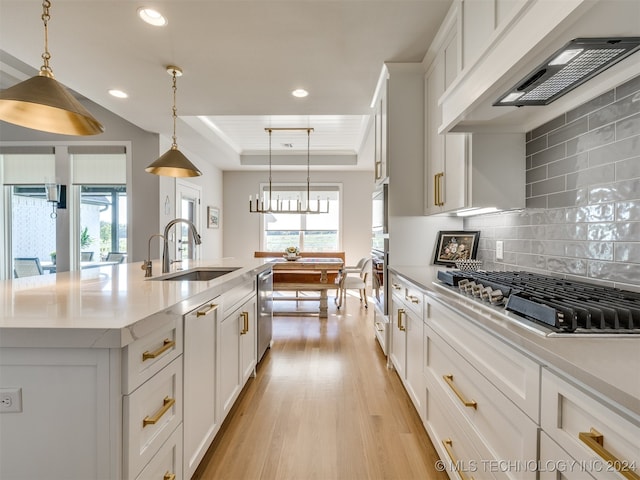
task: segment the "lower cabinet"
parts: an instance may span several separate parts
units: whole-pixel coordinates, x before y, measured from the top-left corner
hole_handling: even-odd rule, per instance
[[[539,476],[539,480],[590,480],[596,478],[587,472],[586,465],[581,465],[574,459],[559,445],[552,440],[545,432],[540,432],[540,459],[538,463]]]
[[[216,332],[218,320],[219,304],[220,299],[216,298],[204,304],[184,317],[184,466],[184,477],[188,479],[192,476],[206,452],[219,428],[220,423],[216,414]]]
[[[248,299],[238,307],[224,313],[224,318],[220,319],[218,325],[218,334],[216,346],[217,360],[217,383],[218,391],[217,406],[221,423],[232,407],[247,379],[254,374],[256,365],[256,300],[255,295],[251,295]]]

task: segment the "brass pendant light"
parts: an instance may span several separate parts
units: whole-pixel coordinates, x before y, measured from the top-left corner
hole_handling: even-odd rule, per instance
[[[167,73],[173,76],[173,106],[172,110],[173,124],[173,129],[172,144],[170,149],[145,169],[146,172],[162,176],[179,177],[193,177],[202,175],[201,171],[180,152],[177,145],[176,128],[177,110],[176,105],[177,77],[182,75],[182,70],[178,67],[170,65],[166,67]]]
[[[104,128],[72,94],[61,84],[56,81],[49,63],[51,56],[48,50],[48,22],[50,18],[49,10],[52,3],[48,0],[42,2],[43,10],[42,18],[44,26],[44,52],[42,56],[43,62],[38,75],[15,85],[0,92],[0,120],[28,128],[57,134],[76,135],[95,135],[103,132]]]

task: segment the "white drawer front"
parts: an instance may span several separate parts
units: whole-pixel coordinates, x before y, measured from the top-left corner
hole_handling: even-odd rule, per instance
[[[182,421],[182,357],[179,357],[140,387],[130,395],[124,397],[123,411],[125,460],[125,470],[128,478],[135,478],[139,472],[151,459],[176,428]]]
[[[411,283],[401,278],[394,275],[391,279],[391,292],[395,295],[398,300],[401,300],[405,308],[415,313],[421,320],[423,317],[423,313],[425,305],[425,300],[423,292]]]
[[[427,320],[428,324],[458,352],[463,355],[466,359],[505,395],[537,423],[539,418],[540,368],[539,364],[479,327],[442,304],[438,301],[429,297],[429,315]]]
[[[547,435],[541,431],[540,439],[539,480],[589,480],[595,478],[587,473],[587,465],[583,465],[576,461]]]
[[[427,333],[426,338],[425,369],[429,383],[440,387],[445,393],[455,415],[464,417],[473,426],[496,459],[504,463],[504,469],[509,478],[528,479],[535,479],[535,469],[522,464],[525,461],[534,461],[537,457],[537,425],[481,375],[462,357],[437,335],[430,327],[426,325]]]
[[[178,317],[173,321],[126,346],[123,350],[123,393],[129,394],[182,353],[183,348],[182,329],[182,318]]]
[[[448,400],[441,398],[438,385],[432,388],[428,385],[426,395],[426,407],[425,424],[430,437],[442,460],[435,467],[439,469],[445,467],[451,479],[473,480],[506,478],[498,472],[492,472],[491,459],[486,453],[482,454],[478,452],[474,446],[478,446],[482,444],[465,421],[459,417],[454,418],[453,410],[448,406]]]
[[[255,295],[256,289],[256,279],[254,279],[236,287],[227,292],[222,295],[222,303],[225,314],[226,315],[237,307],[239,303],[244,302],[247,297],[253,294]]]
[[[180,425],[162,446],[158,452],[144,468],[136,480],[180,480],[183,478],[182,471],[182,429]]]
[[[607,404],[600,401],[546,369],[542,371],[542,390],[541,423],[543,430],[574,458],[579,462],[584,462],[596,478],[609,479],[619,479],[624,477],[613,471],[614,467],[630,467],[636,475],[640,475],[640,418],[631,414],[626,418],[616,413]],[[602,435],[602,447],[613,456],[609,463],[588,445],[594,443],[589,437],[592,429]]]

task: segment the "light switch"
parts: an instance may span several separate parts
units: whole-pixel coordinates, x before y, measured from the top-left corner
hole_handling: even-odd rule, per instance
[[[503,241],[497,239],[496,244],[496,260],[498,260],[502,261],[504,257],[504,250]]]

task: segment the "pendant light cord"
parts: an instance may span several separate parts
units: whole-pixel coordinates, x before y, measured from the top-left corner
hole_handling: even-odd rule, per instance
[[[49,65],[49,61],[51,57],[51,55],[48,49],[48,22],[50,19],[50,15],[49,11],[52,3],[48,0],[44,0],[42,4],[43,9],[43,13],[41,17],[44,25],[44,51],[42,55],[43,63],[40,70],[40,75],[49,77],[53,79],[53,71]]]
[[[176,99],[177,89],[176,72],[175,68],[172,72],[173,82],[172,80],[173,96],[173,103],[172,112],[173,124],[172,149],[176,149],[178,148],[177,144],[176,127],[177,114]]]

